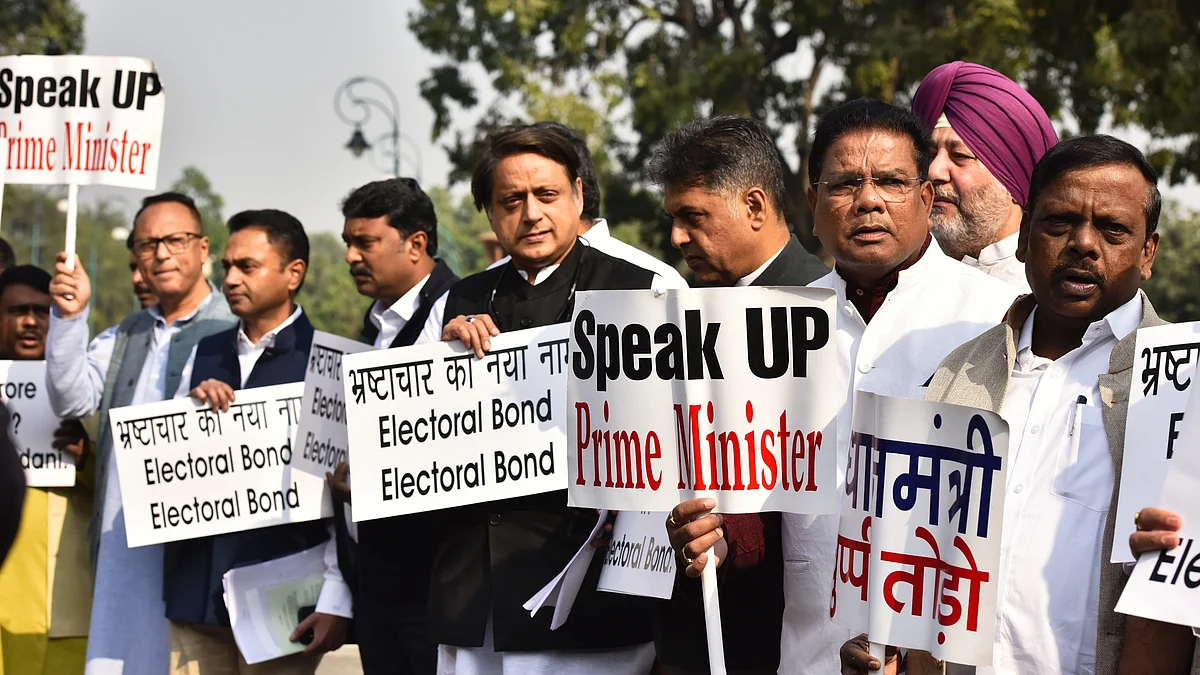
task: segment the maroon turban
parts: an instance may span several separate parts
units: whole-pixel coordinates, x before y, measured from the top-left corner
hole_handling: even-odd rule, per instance
[[[943,113],[953,129],[990,172],[1004,185],[1015,201],[1024,206],[1027,200],[1032,172],[1036,162],[1059,140],[1049,118],[1039,103],[1019,85],[997,71],[977,64],[957,61],[937,67],[927,75],[918,88],[913,100],[913,110],[932,130]]]

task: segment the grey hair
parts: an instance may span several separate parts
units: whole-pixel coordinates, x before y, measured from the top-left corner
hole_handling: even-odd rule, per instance
[[[774,210],[784,212],[784,165],[767,126],[757,119],[731,116],[718,116],[694,120],[666,137],[655,148],[647,168],[649,180],[665,188],[699,188],[720,193],[731,199],[754,187],[762,188]]]

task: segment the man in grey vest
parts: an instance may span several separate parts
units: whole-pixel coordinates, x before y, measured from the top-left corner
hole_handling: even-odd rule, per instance
[[[189,197],[174,192],[148,197],[136,215],[131,249],[143,278],[157,296],[159,303],[132,315],[88,344],[88,301],[91,296],[90,282],[81,265],[67,266],[65,253],[59,253],[51,288],[53,303],[46,352],[48,393],[56,415],[78,419],[100,412],[99,439],[95,456],[96,488],[91,536],[96,573],[86,672],[93,675],[160,675],[168,670],[167,622],[162,594],[163,562],[162,546],[128,548],[108,416],[110,408],[156,402],[173,397],[190,353],[200,338],[234,327],[235,321],[224,298],[204,279],[203,268],[209,250],[198,209]]]

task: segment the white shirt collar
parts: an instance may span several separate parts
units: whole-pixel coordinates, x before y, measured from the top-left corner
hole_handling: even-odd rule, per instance
[[[1080,348],[1087,347],[1096,341],[1108,338],[1119,341],[1131,334],[1141,325],[1143,314],[1143,304],[1140,291],[1129,301],[1114,310],[1101,319],[1090,324],[1086,330]],[[1032,353],[1032,331],[1037,312],[1036,306],[1022,327],[1017,344],[1017,360],[1024,366],[1023,370],[1031,370],[1044,360]]]
[[[538,271],[535,279],[533,283],[534,286],[539,285],[547,280],[560,266],[560,264],[552,264]],[[517,271],[524,280],[528,281],[529,276],[527,272],[523,270],[517,269]]]
[[[303,310],[298,304],[293,313],[280,324],[263,335],[257,343],[252,342],[243,330],[241,321],[239,321],[239,327],[237,339],[237,347],[239,354],[244,354],[254,350],[264,350],[273,346],[277,335],[284,329],[293,324],[299,317]]]
[[[787,243],[781,248],[758,268],[749,274],[736,281],[734,287],[742,287],[749,286],[760,277],[763,272],[780,256]]]
[[[1008,259],[1015,258],[1018,244],[1019,233],[1014,233],[982,249],[977,259],[970,256],[963,257],[963,263],[977,267],[986,267],[997,264]]]
[[[593,225],[581,237],[590,240],[595,240],[612,237],[611,232],[606,219],[602,218],[598,218],[593,221]]]
[[[378,299],[372,306],[370,312],[370,319],[377,328],[382,328],[385,317],[390,314],[401,319],[405,325],[415,312],[420,302],[420,294],[431,275],[427,275],[416,284],[390,306],[384,308]]]

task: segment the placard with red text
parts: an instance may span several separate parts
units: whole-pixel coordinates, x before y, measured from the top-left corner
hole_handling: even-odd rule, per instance
[[[667,512],[679,502],[696,497],[714,497],[721,513],[776,511],[817,514],[837,512],[836,416],[847,386],[838,378],[834,293],[828,289],[754,287],[648,291],[580,292],[572,323],[567,419],[570,505],[581,507]]]
[[[1007,474],[1008,425],[998,414],[950,404],[889,397],[857,391],[837,543],[831,614],[836,623],[867,634],[872,642],[931,652],[937,658],[960,664],[984,666],[992,664],[1005,479]]]
[[[156,188],[166,98],[153,63],[147,59],[124,57],[24,55],[0,57],[0,141],[8,149],[5,180],[9,184],[53,184],[106,185],[151,190]]]

